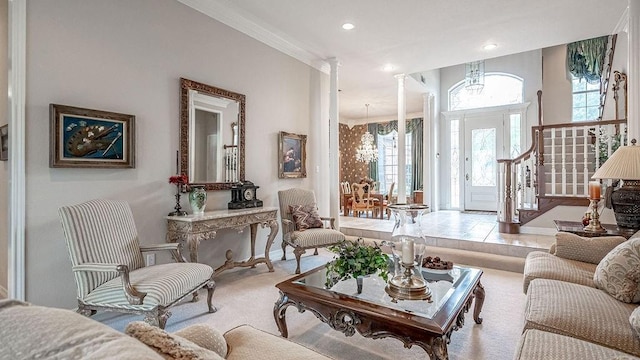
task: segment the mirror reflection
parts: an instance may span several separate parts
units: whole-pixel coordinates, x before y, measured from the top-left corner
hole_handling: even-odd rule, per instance
[[[244,118],[245,96],[208,85],[185,79],[181,79],[181,127],[180,136],[181,158],[181,171],[189,176],[190,183],[204,185],[207,190],[229,189],[233,183],[244,180]]]

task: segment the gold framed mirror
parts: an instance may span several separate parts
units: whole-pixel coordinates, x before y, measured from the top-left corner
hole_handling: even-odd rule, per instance
[[[222,190],[231,189],[234,183],[245,181],[245,137],[245,95],[212,86],[187,79],[180,78],[180,172],[188,176],[190,185],[204,185],[206,190]]]

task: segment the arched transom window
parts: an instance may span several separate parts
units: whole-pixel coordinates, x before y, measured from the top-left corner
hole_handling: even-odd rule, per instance
[[[461,110],[515,104],[519,104],[523,102],[523,79],[511,74],[499,73],[489,73],[485,75],[485,86],[479,94],[473,93],[465,89],[465,82],[463,80],[452,87],[449,91],[449,110]]]

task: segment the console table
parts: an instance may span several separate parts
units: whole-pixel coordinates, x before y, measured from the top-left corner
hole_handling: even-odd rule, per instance
[[[248,225],[251,230],[251,256],[248,260],[240,262],[233,261],[233,252],[229,249],[225,253],[226,260],[224,264],[215,269],[214,276],[226,270],[236,267],[255,267],[256,264],[265,263],[271,273],[274,269],[269,257],[270,248],[278,231],[277,214],[278,209],[274,207],[262,207],[258,208],[235,210],[221,210],[205,212],[199,215],[175,216],[167,216],[167,242],[174,242],[185,241],[189,249],[190,262],[198,262],[198,246],[201,241],[215,238],[218,230],[224,228],[232,228],[241,233]],[[270,232],[267,239],[264,257],[260,258],[255,258],[255,245],[258,225],[270,227]]]
[[[628,239],[634,234],[636,230],[628,229],[623,229],[619,228],[614,224],[600,224],[607,232],[592,232],[584,230],[584,226],[581,222],[571,221],[554,220],[555,226],[558,231],[574,233],[574,234],[585,237],[615,236],[622,236]]]

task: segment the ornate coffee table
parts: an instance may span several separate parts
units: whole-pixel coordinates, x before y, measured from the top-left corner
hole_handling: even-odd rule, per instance
[[[347,336],[352,336],[356,330],[364,337],[375,338],[393,337],[403,342],[405,347],[410,348],[413,344],[422,347],[432,359],[448,359],[447,345],[451,340],[451,333],[464,325],[464,315],[469,309],[475,297],[474,319],[477,324],[483,323],[479,315],[483,305],[485,292],[480,282],[482,271],[478,269],[455,266],[451,271],[428,272],[422,271],[432,293],[432,301],[418,300],[401,300],[394,304],[384,290],[386,283],[378,276],[364,277],[362,293],[357,294],[356,279],[350,279],[338,282],[329,289],[325,286],[326,279],[325,267],[322,266],[275,285],[280,291],[280,297],[274,307],[274,317],[282,337],[289,337],[286,322],[286,309],[290,306],[295,306],[299,312],[310,311],[319,319],[334,329],[342,332]]]

